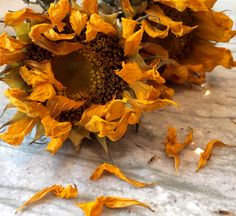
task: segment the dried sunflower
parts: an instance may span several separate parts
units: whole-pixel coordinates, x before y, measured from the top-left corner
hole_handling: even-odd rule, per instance
[[[236,66],[236,62],[234,61],[230,51],[225,48],[216,46],[216,42],[227,42],[236,35],[236,31],[232,30],[233,24],[232,20],[222,12],[214,12],[212,8],[216,0],[166,0],[155,0],[151,1],[141,1],[146,3],[139,14],[141,6],[130,1],[130,11],[134,12],[127,15],[142,20],[142,25],[145,32],[143,39],[146,44],[143,55],[144,57],[151,56],[161,57],[165,65],[159,69],[163,77],[176,83],[183,83],[187,81],[198,84],[204,82],[206,72],[212,71],[216,66],[220,65],[229,68]],[[123,10],[126,15],[125,10]]]
[[[165,81],[158,73],[155,66],[149,66],[144,63],[138,53],[141,39],[144,31],[142,26],[138,26],[135,20],[123,18],[121,23],[117,22],[117,14],[110,16],[98,15],[98,5],[96,0],[84,0],[81,7],[73,1],[61,0],[56,3],[52,3],[46,13],[37,13],[28,8],[14,12],[8,12],[5,17],[5,24],[14,28],[16,32],[16,37],[11,37],[4,33],[0,37],[0,65],[8,64],[6,68],[1,74],[1,79],[11,87],[4,93],[10,101],[6,108],[18,108],[15,116],[3,126],[8,126],[7,131],[0,134],[1,139],[14,146],[20,145],[25,137],[36,127],[36,132],[34,141],[44,136],[51,138],[46,149],[53,154],[57,152],[65,140],[69,139],[78,147],[83,139],[94,133],[107,152],[105,141],[106,137],[113,141],[120,139],[125,133],[128,125],[138,123],[143,112],[153,110],[173,103],[165,97],[172,95],[172,91],[163,85]]]

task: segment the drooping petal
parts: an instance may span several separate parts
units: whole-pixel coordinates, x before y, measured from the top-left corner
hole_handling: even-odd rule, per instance
[[[113,121],[120,118],[121,117],[122,117],[125,112],[125,106],[126,100],[124,99],[122,100],[113,100],[107,103],[105,107],[104,106],[105,111],[103,112],[107,115],[105,115],[105,119],[108,121]]]
[[[51,52],[56,55],[66,55],[72,52],[82,48],[82,44],[80,43],[63,41],[58,43],[56,42],[51,41],[44,36],[42,34],[51,29],[53,27],[49,24],[42,23],[44,24],[39,24],[35,25],[31,28],[31,32],[29,33],[29,37],[31,38],[34,43],[43,48]]]
[[[218,140],[213,140],[208,143],[207,144],[205,149],[203,153],[201,153],[198,164],[196,171],[196,172],[200,171],[198,170],[204,168],[207,162],[207,160],[209,160],[211,156],[212,152],[214,146],[221,146],[230,147],[230,146],[225,144],[222,142]]]
[[[115,73],[128,83],[131,84],[132,84],[138,80],[140,80],[142,76],[142,71],[139,66],[135,61],[130,61],[132,62],[124,63],[123,61],[122,65],[122,69],[120,71],[116,70]]]
[[[24,53],[21,51],[17,51],[11,52],[4,49],[0,48],[0,66],[1,66],[5,64],[10,64],[21,60],[25,57],[25,53]]]
[[[44,33],[45,37],[52,41],[67,40],[72,40],[74,38],[76,33],[66,34],[60,34],[54,31],[56,30],[53,29],[51,29],[45,32]]]
[[[130,1],[131,0],[121,0],[121,4],[122,10],[125,14],[126,17],[131,18],[135,15],[134,9],[133,9],[131,4]]]
[[[66,187],[61,186],[63,185],[53,185],[49,187],[47,187],[41,190],[36,193],[27,201],[21,206],[18,208],[16,212],[20,212],[21,211],[31,204],[40,200],[46,196],[47,194],[51,193],[55,195],[56,197],[61,198],[69,199],[78,197],[78,190],[76,186],[74,185],[69,185]]]
[[[149,210],[153,211],[148,205],[139,201],[132,199],[117,197],[107,197],[101,196],[103,197],[97,197],[95,201],[79,204],[80,203],[75,204],[82,209],[85,215],[86,216],[100,216],[101,213],[104,205],[109,208],[122,208],[134,205],[138,205],[149,209]]]
[[[142,26],[139,30],[128,37],[125,42],[124,48],[125,56],[131,56],[137,54],[139,48],[140,42],[141,42],[144,30]]]
[[[46,22],[48,19],[46,15],[41,13],[35,12],[32,10],[28,8],[27,8],[14,12],[8,12],[5,16],[5,17],[4,21],[6,25],[12,26],[16,26],[21,24],[26,20],[30,20],[40,22]]]
[[[70,110],[72,109],[76,109],[82,106],[85,102],[86,101],[75,101],[66,97],[65,97],[61,95],[58,95],[52,98],[47,101],[47,105],[46,105],[49,111],[50,111],[50,115],[54,118],[58,117],[58,115],[64,111]]]
[[[70,18],[70,22],[72,29],[77,33],[75,34],[80,35],[81,31],[85,28],[87,21],[88,17],[87,14],[83,13],[78,10],[72,10],[71,13]]]
[[[94,181],[100,179],[105,171],[109,172],[109,173],[113,174],[117,177],[124,181],[125,181],[130,184],[134,186],[135,187],[144,187],[152,185],[153,184],[147,183],[145,183],[134,180],[129,178],[117,167],[111,164],[105,163],[104,163],[99,166],[98,166],[89,179]]]
[[[68,137],[69,135],[66,136],[53,138],[51,138],[51,139],[49,143],[48,142],[46,149],[44,149],[48,151],[53,155],[57,153],[57,152],[62,146],[64,142]]]
[[[25,116],[25,118],[23,118],[20,120],[10,125],[7,131],[1,134],[0,135],[0,139],[1,139],[9,144],[16,146],[21,144],[26,135],[28,135],[32,130],[38,121],[38,119]]]
[[[122,22],[122,37],[126,39],[134,33],[135,28],[137,24],[137,21],[130,19],[121,17],[123,18],[121,18]]]
[[[161,84],[165,83],[165,79],[162,77],[160,75],[156,68],[157,67],[153,67],[153,68],[142,73],[142,80],[152,80],[159,84]]]
[[[45,102],[46,100],[50,99],[56,95],[56,92],[52,84],[48,83],[43,83],[41,84],[40,84],[34,87],[32,93],[26,98],[29,100],[37,101],[41,102]]]
[[[84,10],[86,13],[86,14],[90,15],[94,14],[98,14],[98,1],[96,0],[82,0],[82,6]]]
[[[61,32],[64,30],[65,23],[62,22],[62,21],[70,11],[71,7],[70,8],[70,4],[68,0],[60,0],[56,3],[51,3],[49,8],[48,10],[48,14],[51,21],[54,27],[55,25],[58,29],[60,33]]]

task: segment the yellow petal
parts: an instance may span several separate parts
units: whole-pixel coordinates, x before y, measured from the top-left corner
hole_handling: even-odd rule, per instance
[[[53,155],[57,153],[57,152],[62,146],[64,142],[68,137],[69,136],[63,136],[65,137],[55,138],[51,138],[50,142],[48,143],[46,149],[44,149],[48,151]]]
[[[49,111],[50,111],[50,115],[54,118],[58,117],[59,114],[63,112],[69,110],[73,109],[77,109],[82,106],[85,102],[86,101],[75,101],[66,97],[59,95],[56,96],[52,98],[47,101],[47,105],[46,105]]]
[[[117,30],[110,24],[106,22],[102,19],[102,17],[97,14],[92,14],[90,17],[89,23],[88,21],[87,24],[86,29],[87,27],[86,34],[86,41],[90,41],[94,39],[99,31],[105,34],[112,35],[116,34]]]
[[[125,43],[124,50],[126,57],[127,55],[129,56],[137,54],[140,43],[142,39],[143,33],[144,32],[143,28],[141,28],[136,32],[134,33],[126,39]]]
[[[29,36],[35,44],[51,52],[56,55],[66,55],[72,52],[82,48],[82,44],[74,42],[69,42],[65,41],[59,42],[55,42],[51,41],[44,36],[42,34],[48,31],[52,28],[52,25],[43,23],[44,24],[38,24],[33,26],[30,31]]]
[[[7,32],[6,34],[5,32],[0,35],[0,48],[6,49],[7,50],[11,52],[17,51],[18,50],[22,50],[26,45],[25,43],[21,41],[7,35]]]
[[[149,44],[145,44],[145,46],[143,48],[145,51],[153,56],[158,56],[160,58],[164,59],[164,60],[169,58],[169,55],[167,50],[166,50],[161,46],[155,43],[149,42],[147,43]]]
[[[115,73],[128,83],[131,84],[132,84],[138,80],[140,80],[142,76],[142,71],[139,66],[135,61],[131,61],[133,62],[124,63],[123,61],[122,65],[122,69],[120,71],[116,70]]]
[[[78,10],[72,10],[71,13],[70,18],[70,22],[72,29],[77,33],[75,34],[80,35],[81,31],[85,28],[87,22],[88,16],[87,18],[87,14],[83,13]]]
[[[78,197],[78,190],[76,186],[74,185],[69,185],[66,187],[61,186],[63,185],[52,185],[51,187],[47,187],[34,194],[32,197],[21,206],[17,209],[17,212],[21,211],[25,208],[31,204],[40,200],[45,197],[48,193],[52,193],[53,194],[57,197],[59,198],[63,198],[67,199],[74,198]]]
[[[137,21],[130,19],[121,17],[123,18],[121,18],[122,22],[122,37],[126,39],[134,33],[135,28],[137,24]]]
[[[125,14],[126,17],[130,18],[134,16],[135,14],[134,9],[133,9],[129,0],[121,0],[121,4],[122,10]]]
[[[23,59],[25,56],[25,54],[21,51],[17,51],[11,52],[4,49],[0,48],[0,66],[4,65],[5,64],[9,64],[14,63],[18,61]]]
[[[192,143],[193,135],[193,130],[190,130],[186,136],[186,137],[183,143],[178,143],[177,139],[176,130],[175,128],[168,128],[167,140],[165,144],[165,151],[167,156],[169,157],[173,157],[175,161],[175,169],[177,173],[179,167],[180,161],[179,156],[180,150],[181,152],[184,148]]]
[[[45,37],[52,41],[65,40],[72,40],[75,36],[76,33],[66,34],[58,34],[58,33],[53,30],[55,29],[51,29],[49,30],[44,33]]]
[[[54,89],[53,85],[49,83],[44,83],[39,85],[38,84],[35,88],[34,86],[32,93],[26,98],[29,100],[37,101],[42,102],[44,102],[49,99],[55,96],[56,95],[56,91]]]
[[[162,77],[160,75],[156,68],[157,67],[153,67],[153,68],[142,73],[142,80],[152,80],[159,84],[161,84],[165,83],[165,79]]]
[[[56,3],[51,3],[49,8],[48,10],[48,14],[51,21],[53,25],[57,27],[60,33],[61,32],[64,30],[65,23],[62,22],[62,21],[70,11],[70,4],[68,0],[60,0]]]
[[[144,30],[150,37],[154,38],[158,37],[159,38],[164,38],[168,36],[169,28],[167,28],[163,30],[161,30],[156,27],[152,25],[146,20],[144,20],[143,22],[142,20],[142,25],[144,29]]]
[[[196,32],[195,32],[197,36],[205,40],[215,41],[220,42],[227,42],[236,35],[236,31],[235,30],[233,31],[231,30],[233,26],[233,22],[228,16],[221,12],[210,11],[208,12],[196,12],[195,11],[194,16],[197,21],[199,27],[197,28]]]
[[[26,117],[9,126],[8,130],[4,133],[0,134],[0,139],[12,145],[16,146],[21,144],[26,135],[30,133],[38,121],[38,119],[36,118],[31,118],[26,116]]]
[[[124,114],[125,110],[125,104],[126,100],[113,100],[109,102],[104,109],[105,109],[104,113],[106,113],[105,118],[105,120],[109,121],[113,121],[120,118]]]
[[[132,179],[131,179],[126,176],[125,175],[119,168],[113,165],[107,163],[103,163],[98,167],[96,169],[93,173],[91,177],[89,178],[92,180],[96,180],[100,179],[104,172],[106,171],[110,173],[115,175],[117,177],[124,181],[125,181],[130,184],[134,186],[135,187],[143,187],[148,186],[153,184],[140,182]]]
[[[228,147],[226,146],[230,147],[230,146],[225,144],[222,142],[218,140],[213,140],[208,143],[207,144],[205,149],[203,153],[201,153],[198,164],[196,171],[197,172],[204,167],[205,167],[205,166],[207,162],[207,160],[209,160],[211,156],[212,152],[214,146],[223,146]]]
[[[148,205],[139,201],[132,199],[117,197],[107,197],[101,196],[103,197],[97,197],[95,201],[79,204],[78,202],[76,205],[81,208],[84,212],[85,216],[99,216],[101,213],[104,205],[109,208],[123,208],[134,205],[138,205],[149,209],[149,210],[153,211]]]
[[[30,20],[40,22],[44,22],[48,20],[47,16],[41,13],[35,12],[32,10],[28,8],[27,8],[14,12],[9,12],[5,15],[5,19],[4,21],[6,25],[12,26],[16,26],[21,24],[26,20]]]
[[[86,14],[90,15],[94,14],[98,14],[98,1],[96,0],[82,0],[82,6],[84,10],[86,13]]]

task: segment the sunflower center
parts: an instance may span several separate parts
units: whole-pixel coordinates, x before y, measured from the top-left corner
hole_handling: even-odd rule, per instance
[[[190,53],[192,44],[193,44],[194,40],[194,29],[193,31],[181,37],[176,37],[173,33],[169,33],[168,37],[167,37],[163,39],[157,39],[158,42],[168,51],[170,58],[177,60],[181,60]],[[177,21],[182,21],[184,25],[190,26],[194,26],[195,22],[192,11],[191,9],[187,8],[182,12],[180,12],[177,10],[171,7],[158,3],[158,4],[162,9],[164,11],[165,15],[171,18],[172,20]]]
[[[113,99],[114,98],[122,98],[123,90],[127,87],[127,83],[114,73],[114,70],[122,68],[122,63],[125,59],[124,56],[123,49],[119,47],[118,39],[99,33],[95,40],[83,44],[83,48],[78,51],[65,56],[56,57],[52,61],[52,66],[56,79],[60,81],[65,86],[64,90],[58,93],[72,99],[77,101],[86,100],[86,104],[78,109],[70,110],[62,113],[60,119],[62,121],[78,122],[81,117],[83,111],[93,104],[104,104]]]

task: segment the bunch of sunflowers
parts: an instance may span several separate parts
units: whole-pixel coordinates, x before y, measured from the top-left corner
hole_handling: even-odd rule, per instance
[[[84,138],[95,138],[101,143],[106,153],[108,153],[106,139],[117,142],[125,133],[128,126],[138,124],[143,113],[161,108],[174,103],[171,99],[174,91],[166,86],[166,80],[178,83],[190,82],[201,84],[205,78],[205,73],[211,71],[218,65],[230,68],[236,65],[229,50],[224,48],[216,47],[216,42],[228,42],[236,33],[232,28],[233,22],[223,13],[211,10],[216,0],[188,0],[184,1],[174,0],[134,1],[125,0],[110,2],[103,1],[99,3],[95,0],[83,0],[81,6],[72,0],[60,0],[50,4],[48,10],[43,12],[36,12],[28,8],[19,11],[7,13],[4,21],[6,25],[14,28],[16,36],[9,36],[5,33],[0,35],[0,65],[8,64],[0,74],[0,79],[10,86],[5,93],[10,101],[4,111],[10,108],[17,108],[16,112],[12,119],[5,123],[2,127],[9,127],[0,135],[0,139],[14,146],[20,145],[25,137],[36,127],[36,131],[32,143],[46,136],[50,139],[46,149],[54,155],[68,138],[78,148]]]

